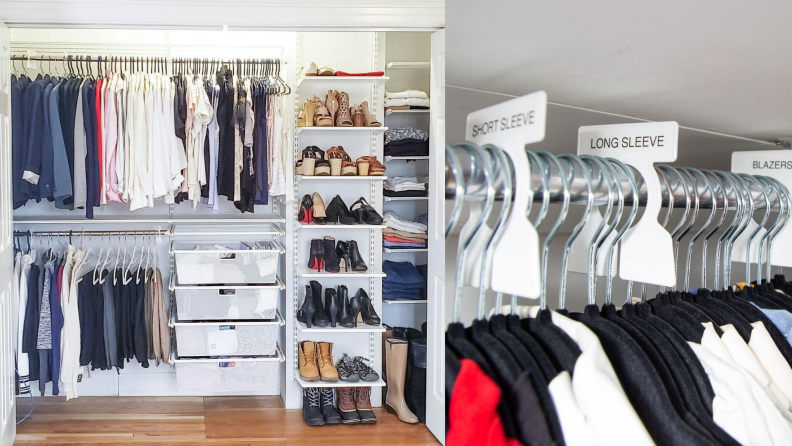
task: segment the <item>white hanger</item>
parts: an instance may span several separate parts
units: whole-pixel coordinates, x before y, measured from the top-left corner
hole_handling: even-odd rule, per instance
[[[103,234],[100,238],[100,243],[101,247],[100,252],[98,256],[97,262],[93,271],[92,280],[94,285],[98,284],[101,278],[101,272],[100,268],[101,268],[103,262],[102,257],[104,253],[104,237]],[[99,272],[99,276],[97,278],[97,272]]]
[[[117,277],[116,270],[118,269],[118,265],[121,254],[121,237],[119,234],[118,241],[119,244],[118,248],[114,266],[113,269],[113,285],[117,285]],[[124,243],[124,261],[126,257],[126,243]],[[124,234],[124,242],[126,241],[126,234]]]

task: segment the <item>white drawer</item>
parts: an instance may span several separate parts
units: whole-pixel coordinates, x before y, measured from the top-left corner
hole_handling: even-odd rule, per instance
[[[269,358],[245,358],[241,357],[217,359],[174,359],[176,373],[177,389],[179,393],[194,395],[265,394],[274,395],[280,392],[280,372],[283,356],[278,348],[276,356]]]
[[[280,290],[286,288],[280,279],[276,278],[276,285],[251,286],[171,286],[175,293],[178,321],[241,320],[267,320],[276,319],[276,313]]]
[[[249,249],[241,242],[172,243],[171,252],[175,258],[177,278],[180,285],[210,284],[271,284],[276,283],[276,276],[279,262],[279,256],[286,251],[274,240],[261,241],[265,246],[255,249]],[[214,247],[219,249],[196,249],[200,247]]]
[[[276,356],[278,332],[284,322],[280,314],[276,313],[276,319],[271,321],[253,322],[249,321],[229,322],[184,322],[172,320],[170,325],[174,328],[178,353],[180,357],[210,357],[240,355],[249,356],[257,355],[266,356]]]

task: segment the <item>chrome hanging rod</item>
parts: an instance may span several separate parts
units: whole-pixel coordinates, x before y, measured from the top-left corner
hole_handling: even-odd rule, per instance
[[[171,236],[171,231],[167,229],[156,229],[154,230],[120,230],[98,231],[94,230],[90,231],[75,230],[69,231],[14,231],[13,236],[30,236],[51,237],[74,236],[104,237],[111,236]]]

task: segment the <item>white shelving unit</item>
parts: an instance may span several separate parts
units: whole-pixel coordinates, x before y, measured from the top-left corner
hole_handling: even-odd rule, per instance
[[[365,133],[382,134],[389,129],[386,127],[321,127],[313,126],[311,127],[297,127],[297,133],[298,135],[304,132],[354,132]]]
[[[429,114],[431,110],[427,109],[392,109],[388,108],[386,111],[386,116],[389,116],[393,114]]]
[[[383,84],[387,82],[389,78],[388,76],[306,76],[297,79],[297,87],[301,86],[303,83],[330,84],[353,84],[357,83],[370,84]]]
[[[385,247],[387,248],[383,248],[386,253],[424,253],[428,252],[428,248],[401,248],[403,249],[395,248],[389,248]]]
[[[365,224],[359,225],[355,224],[351,225],[333,224],[308,224],[298,223],[298,228],[310,230],[314,229],[319,230],[349,229],[363,229],[380,230],[386,227],[383,225],[371,225]]]
[[[358,327],[350,328],[341,327],[339,324],[337,327],[315,327],[307,328],[305,324],[299,321],[297,324],[299,332],[306,333],[379,333],[387,331],[384,326],[372,326],[359,323]]]
[[[302,265],[297,268],[297,275],[301,277],[316,278],[331,278],[335,277],[350,278],[383,278],[386,276],[383,272],[371,269],[369,265],[369,270],[365,272],[346,272],[342,271],[337,273],[323,271],[319,272]]]
[[[383,175],[373,176],[320,176],[314,175],[310,176],[302,175],[297,175],[297,179],[300,181],[306,180],[325,181],[337,181],[341,180],[343,181],[364,180],[379,181],[383,181],[387,180],[387,177]]]
[[[418,70],[430,70],[431,66],[430,62],[399,62],[395,61],[393,62],[389,62],[386,66],[386,71],[403,69]]]
[[[384,196],[384,201],[388,202],[395,201],[428,201],[428,197],[392,197]]]
[[[426,304],[428,300],[396,300],[398,301],[385,300],[384,303],[388,305],[401,305],[422,304]]]
[[[342,381],[332,382],[318,381],[312,382],[306,381],[297,376],[296,380],[299,385],[304,388],[325,388],[348,387],[385,387],[385,382],[380,378],[376,381],[371,382],[367,381],[362,381],[352,382]]]
[[[385,161],[408,161],[429,160],[429,156],[385,156]]]

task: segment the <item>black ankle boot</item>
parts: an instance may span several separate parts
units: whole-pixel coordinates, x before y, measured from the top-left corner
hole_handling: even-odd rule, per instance
[[[311,240],[308,266],[310,269],[314,269],[321,272],[324,262],[325,264],[325,251],[323,241],[320,239],[313,239]]]
[[[326,424],[330,425],[337,424],[341,424],[341,417],[334,405],[333,390],[332,388],[320,388],[320,402],[321,412],[324,418]]]
[[[302,307],[298,310],[297,315],[297,320],[305,324],[307,328],[311,328],[313,322],[313,318],[316,311],[315,302],[313,298],[311,286],[306,285],[306,290]]]
[[[310,426],[321,426],[326,424],[320,408],[320,392],[319,388],[306,388],[304,391],[302,412],[305,423]]]
[[[354,328],[354,320],[351,311],[348,295],[348,290],[346,286],[340,285],[337,289],[337,297],[339,308],[338,324],[346,328]]]
[[[323,254],[325,271],[328,272],[336,273],[340,271],[339,258],[336,252],[335,245],[335,238],[327,236],[322,241],[324,254]],[[313,246],[313,240],[312,243]]]
[[[355,295],[360,299],[360,310],[362,318],[365,324],[375,326],[380,325],[381,321],[374,308],[373,304],[365,291],[361,288]]]
[[[349,299],[349,307],[353,322],[353,326],[357,328],[357,322],[358,316],[361,310],[361,298],[357,295],[356,295]]]
[[[349,269],[351,265],[351,249],[349,243],[338,240],[336,247],[336,253],[339,258],[339,262],[343,263],[342,267],[344,268],[345,272],[349,272]]]
[[[324,308],[322,301],[322,285],[316,281],[311,281],[310,283],[311,293],[314,304],[315,312],[313,318],[313,323],[316,327],[323,328],[328,326],[330,322],[328,315]]]
[[[340,196],[336,195],[329,204],[326,209],[327,221],[329,223],[338,223],[344,225],[350,225],[356,223],[355,219],[344,202],[343,201]]]
[[[336,293],[335,289],[331,288],[327,288],[325,291],[325,310],[329,317],[330,323],[330,327],[335,328],[338,318],[339,310],[336,297]]]
[[[354,216],[358,224],[382,225],[384,219],[376,211],[373,207],[369,205],[365,198],[362,197],[351,206],[350,211]],[[358,209],[352,209],[354,207],[359,205]]]
[[[351,264],[353,271],[360,272],[367,271],[367,267],[360,254],[357,243],[357,242],[353,240],[349,242],[350,246],[350,258]]]

